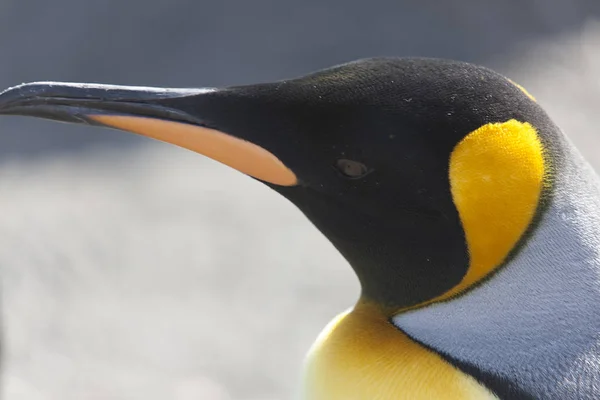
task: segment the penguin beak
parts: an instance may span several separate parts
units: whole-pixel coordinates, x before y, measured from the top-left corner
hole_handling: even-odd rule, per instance
[[[213,128],[210,120],[196,115],[202,115],[203,104],[210,108],[211,94],[218,93],[219,89],[170,89],[89,84],[45,82],[38,82],[17,86],[0,93],[0,114],[30,116],[65,122],[109,127],[138,134],[180,146],[204,155],[238,170],[257,179],[279,186],[295,186],[298,182],[296,175],[279,159],[267,149],[242,137],[232,135]]]

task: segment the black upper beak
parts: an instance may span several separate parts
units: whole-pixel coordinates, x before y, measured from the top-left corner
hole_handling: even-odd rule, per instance
[[[66,122],[105,126],[135,133],[177,145],[205,155],[263,181],[282,186],[295,186],[298,181],[296,175],[272,152],[282,147],[288,147],[287,142],[279,136],[270,135],[266,129],[256,129],[252,121],[262,121],[261,116],[265,113],[257,99],[261,97],[250,88],[251,96],[241,96],[231,89],[174,89],[71,83],[39,82],[17,86],[0,93],[0,114],[31,116]]]
[[[213,89],[173,89],[92,84],[45,82],[35,82],[12,87],[0,93],[0,114],[31,116],[44,118],[63,122],[97,124],[99,123],[87,117],[92,114],[128,115],[145,116],[175,121],[202,124],[198,118],[179,109],[167,106],[165,100],[201,95],[215,90]]]

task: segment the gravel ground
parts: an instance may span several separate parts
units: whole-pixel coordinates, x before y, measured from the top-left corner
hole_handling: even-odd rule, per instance
[[[358,295],[358,285],[349,267],[314,227],[290,204],[255,181],[193,153],[167,145],[146,141],[144,146],[118,149],[105,145],[70,154],[48,154],[31,159],[3,159],[0,166],[0,268],[2,276],[5,341],[4,400],[101,400],[208,399],[270,400],[291,398],[297,385],[303,356],[320,329],[337,313],[351,305]],[[600,25],[589,21],[582,29],[513,49],[507,58],[483,60],[522,84],[542,103],[598,170],[600,162]],[[50,122],[34,126],[42,131]]]

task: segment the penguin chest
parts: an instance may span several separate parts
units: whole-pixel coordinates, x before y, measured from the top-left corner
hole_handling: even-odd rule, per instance
[[[333,320],[320,335],[310,352],[307,360],[303,393],[303,400],[389,400],[432,400],[489,400],[498,398],[473,378],[457,369],[433,352],[416,343],[393,325],[373,306],[366,304],[359,304],[354,310],[342,314]]]

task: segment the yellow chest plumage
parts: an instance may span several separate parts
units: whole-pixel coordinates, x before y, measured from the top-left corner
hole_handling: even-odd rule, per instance
[[[308,356],[305,376],[303,400],[404,400],[490,400],[498,398],[471,377],[465,374],[444,360],[438,355],[415,342],[391,324],[385,316],[373,305],[361,302],[352,311],[341,314],[327,326],[316,342]]]

